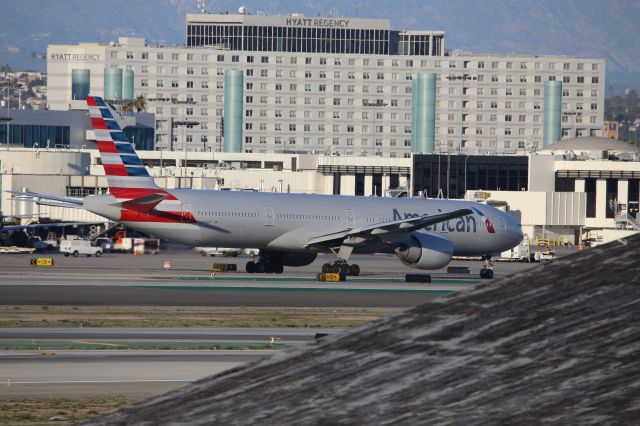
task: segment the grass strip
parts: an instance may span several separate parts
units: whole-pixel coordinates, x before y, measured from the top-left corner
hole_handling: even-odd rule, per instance
[[[132,403],[136,399],[119,396],[115,397],[71,399],[56,398],[30,399],[20,399],[0,400],[0,425],[61,425],[74,423],[82,420],[87,419]],[[65,421],[51,421],[50,419],[57,416],[64,416]]]
[[[255,307],[181,306],[177,307],[165,306],[70,306],[0,305],[0,327],[58,327],[62,328],[77,327],[133,327],[146,328],[165,327],[169,328],[182,327],[213,327],[226,328],[230,327],[267,328],[292,327],[335,328],[351,328],[402,310],[397,308],[362,308],[282,307]]]

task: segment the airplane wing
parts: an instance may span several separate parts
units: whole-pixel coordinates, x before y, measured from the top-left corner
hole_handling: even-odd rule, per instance
[[[474,213],[469,209],[459,209],[454,211],[435,215],[418,217],[385,222],[365,226],[337,232],[316,237],[308,241],[304,246],[309,247],[319,245],[326,245],[332,243],[342,244],[347,239],[364,242],[367,240],[395,233],[408,233],[432,225],[449,220],[458,218]]]

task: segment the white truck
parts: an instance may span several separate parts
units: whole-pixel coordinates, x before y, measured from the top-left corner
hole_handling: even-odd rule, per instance
[[[236,257],[243,254],[250,257],[256,257],[259,253],[259,249],[251,248],[241,249],[237,248],[209,247],[197,247],[193,248],[203,256],[212,256],[221,255],[227,257]]]
[[[65,257],[71,256],[77,257],[81,255],[86,255],[87,257],[95,255],[97,257],[102,256],[103,250],[101,247],[93,245],[90,241],[86,240],[62,240],[60,244],[60,252],[63,253]]]
[[[226,257],[236,257],[243,252],[241,249],[232,248],[212,247],[195,247],[195,250],[199,252],[203,256],[211,256],[222,255]]]
[[[515,247],[510,250],[503,252],[497,260],[506,261],[511,261],[528,262],[536,260],[534,257],[530,247],[528,236],[525,234],[521,244]]]

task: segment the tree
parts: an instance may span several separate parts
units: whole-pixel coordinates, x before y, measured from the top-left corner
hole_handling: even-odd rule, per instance
[[[135,108],[137,112],[146,111],[147,104],[147,100],[146,99],[143,95],[138,95],[133,102],[133,107]]]

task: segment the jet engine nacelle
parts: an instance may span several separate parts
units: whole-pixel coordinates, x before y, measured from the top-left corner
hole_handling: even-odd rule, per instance
[[[395,250],[397,256],[404,265],[420,269],[438,269],[443,267],[450,263],[453,252],[453,243],[448,239],[439,235],[430,233],[421,233],[415,232],[403,243],[405,244]]]
[[[282,261],[284,266],[297,267],[306,266],[312,263],[317,257],[317,253],[309,252],[284,252],[282,255]]]

